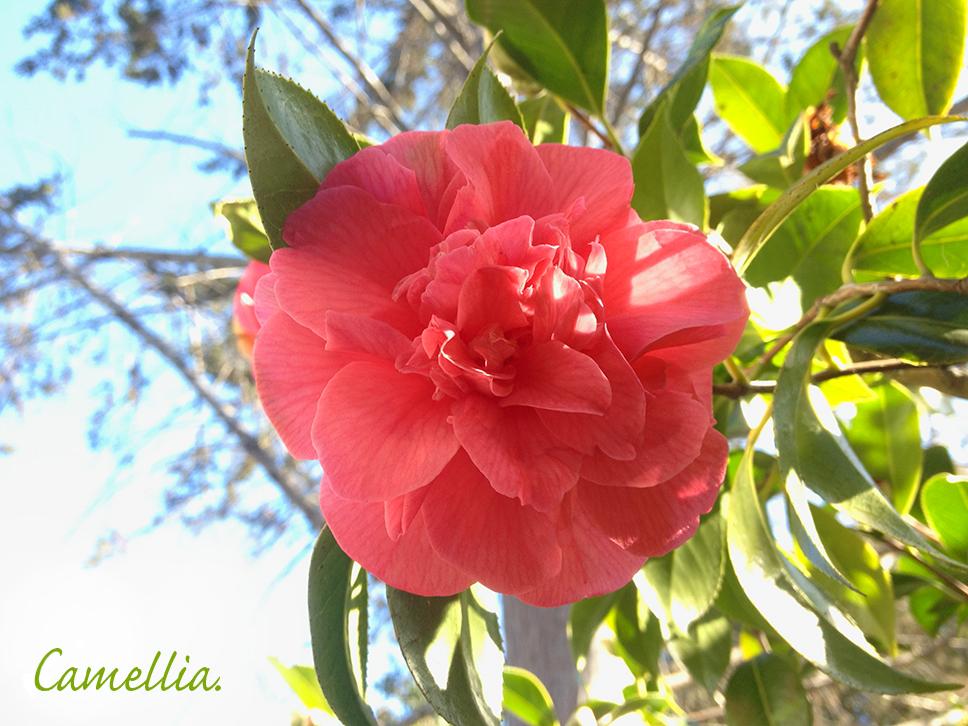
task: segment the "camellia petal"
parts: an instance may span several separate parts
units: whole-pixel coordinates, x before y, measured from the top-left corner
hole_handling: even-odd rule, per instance
[[[436,477],[457,451],[459,442],[448,422],[449,405],[432,399],[433,385],[424,377],[399,373],[390,363],[359,361],[348,364],[333,377],[320,399],[312,430],[312,438],[332,487],[338,496],[359,501],[384,501],[424,486]]]
[[[603,533],[630,553],[650,557],[663,555],[685,542],[697,529],[700,514],[706,513],[712,508],[725,475],[728,447],[726,439],[713,428],[706,433],[699,455],[681,472],[661,485],[649,488],[611,487],[581,481],[577,488],[579,504]]]
[[[437,555],[430,543],[422,517],[417,516],[401,536],[392,539],[386,532],[384,504],[380,502],[364,503],[338,498],[324,475],[320,489],[320,503],[323,514],[340,547],[366,570],[379,573],[382,580],[393,587],[426,596],[443,596],[458,593],[477,581],[477,577],[466,574]]]
[[[264,409],[290,453],[297,459],[313,459],[318,457],[310,435],[319,399],[331,379],[348,363],[359,360],[359,355],[326,352],[325,341],[297,323],[287,315],[283,313],[272,316],[262,328],[255,344],[253,371],[259,395]]]
[[[513,593],[554,576],[561,568],[561,552],[556,537],[556,514],[539,511],[494,491],[488,480],[464,453],[459,453],[430,487],[421,510],[434,551],[463,571],[474,573],[477,580],[496,591]]]

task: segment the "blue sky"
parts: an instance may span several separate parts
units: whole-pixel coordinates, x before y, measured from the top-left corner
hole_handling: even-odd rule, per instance
[[[161,508],[161,491],[166,481],[147,452],[125,476],[116,477],[114,454],[87,448],[86,422],[96,405],[90,391],[126,355],[123,347],[99,370],[81,366],[68,390],[49,399],[29,401],[23,417],[10,410],[0,414],[0,440],[14,447],[14,454],[0,457],[0,702],[9,723],[54,724],[168,724],[239,723],[288,724],[290,711],[301,706],[265,658],[271,654],[290,664],[310,661],[305,592],[308,564],[307,541],[285,540],[257,559],[250,556],[254,545],[240,525],[217,524],[196,535],[173,523],[128,542],[124,553],[87,568],[99,537],[114,529],[124,534],[144,528]],[[195,150],[127,137],[127,128],[159,129],[239,144],[241,120],[238,95],[226,85],[214,93],[212,106],[198,110],[193,89],[146,90],[116,81],[116,71],[94,68],[84,83],[60,83],[48,77],[18,78],[11,68],[28,51],[19,29],[47,3],[34,1],[0,4],[0,88],[0,189],[59,171],[66,179],[64,212],[47,231],[65,244],[199,249],[232,253],[207,205],[211,200],[248,193],[247,183],[198,174],[194,167],[205,155]],[[177,650],[176,667],[208,667],[221,684],[220,692],[37,692],[32,680],[41,657],[56,646],[65,653],[46,675],[54,679],[69,666],[128,670],[147,667],[159,649],[164,663]]]

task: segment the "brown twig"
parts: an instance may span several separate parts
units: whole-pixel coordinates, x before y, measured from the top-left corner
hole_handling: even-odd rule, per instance
[[[944,279],[929,277],[919,278],[844,285],[833,293],[818,299],[789,332],[780,338],[746,370],[747,375],[755,377],[755,372],[769,364],[776,355],[794,339],[798,332],[816,318],[821,308],[831,309],[848,300],[883,293],[889,295],[907,291],[926,290],[952,292],[968,295],[968,277],[960,279]]]
[[[856,144],[862,143],[857,116],[856,98],[858,82],[855,63],[860,43],[881,0],[868,0],[861,15],[850,36],[842,49],[838,48],[836,43],[831,45],[831,52],[838,61],[844,76],[847,102],[847,116]],[[870,156],[868,153],[858,164],[859,187],[862,211],[866,222],[870,222],[874,215],[870,194],[870,189],[872,184]]]
[[[603,131],[596,126],[587,115],[585,115],[582,111],[572,104],[566,104],[569,111],[578,122],[589,131],[599,138],[603,142],[604,148],[615,151],[615,146],[611,138]]]
[[[939,365],[920,365],[899,359],[880,359],[856,363],[842,368],[825,370],[814,374],[811,378],[811,383],[819,383],[829,380],[850,375],[880,372],[933,369],[945,369],[949,366]],[[734,399],[753,394],[771,394],[775,392],[776,381],[753,381],[745,384],[737,381],[726,384],[714,384],[712,393]]]

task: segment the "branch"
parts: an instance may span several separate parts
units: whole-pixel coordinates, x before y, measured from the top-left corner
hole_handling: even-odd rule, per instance
[[[127,135],[131,138],[151,140],[161,140],[211,151],[231,158],[245,165],[246,160],[243,152],[218,142],[198,138],[192,136],[173,133],[162,130],[127,129]]]
[[[868,0],[860,18],[842,50],[838,49],[836,43],[831,45],[831,52],[838,61],[844,77],[847,102],[847,116],[856,144],[862,143],[857,117],[856,100],[858,81],[855,65],[856,58],[860,43],[881,0]],[[868,153],[859,164],[859,187],[862,209],[865,221],[869,223],[874,215],[870,195],[870,189],[872,184],[870,155]]]
[[[832,309],[845,301],[859,297],[866,297],[881,293],[889,295],[907,291],[928,290],[951,292],[968,295],[968,277],[960,279],[942,279],[930,277],[919,278],[844,285],[833,293],[816,300],[806,314],[801,317],[792,330],[783,336],[761,356],[746,372],[748,376],[755,377],[755,373],[763,367],[770,364],[775,356],[794,339],[798,332],[816,318],[822,308]]]
[[[22,233],[30,238],[38,252],[53,258],[53,266],[65,276],[87,292],[99,303],[108,309],[144,343],[153,349],[175,369],[203,401],[208,404],[214,414],[239,441],[242,446],[263,468],[268,476],[292,504],[301,510],[312,527],[317,530],[323,526],[324,522],[318,506],[314,500],[308,499],[296,490],[256,438],[244,429],[226,405],[221,401],[206,380],[194,374],[170,345],[159,336],[150,330],[107,291],[91,281],[77,268],[68,261],[67,254],[51,243],[37,237],[28,230],[21,229]],[[17,222],[8,210],[4,209],[13,222]]]
[[[448,22],[436,6],[432,6],[425,0],[409,0],[410,3],[434,30],[440,39],[467,71],[473,70],[474,62],[462,42],[463,38],[457,31],[453,24]]]
[[[247,259],[241,257],[210,255],[201,252],[195,253],[161,252],[157,251],[125,248],[107,248],[98,246],[91,248],[80,248],[58,247],[58,252],[67,255],[82,255],[93,261],[105,259],[114,260],[148,262],[167,262],[181,264],[189,264],[200,267],[243,269],[248,263]]]
[[[353,55],[344,45],[342,41],[324,19],[303,0],[295,0],[296,4],[315,25],[339,53],[357,72],[370,92],[387,108],[394,123],[403,131],[409,130],[408,126],[402,119],[402,110],[377,74],[364,60]]]
[[[878,359],[856,363],[837,369],[832,369],[819,372],[811,376],[811,383],[819,383],[829,380],[850,375],[879,372],[919,370],[948,370],[949,366],[945,365],[921,365],[898,359]],[[753,394],[771,394],[775,392],[776,381],[752,381],[748,383],[735,381],[727,384],[714,384],[712,393],[734,399]]]
[[[646,58],[653,36],[658,28],[660,17],[667,4],[667,0],[663,0],[652,10],[652,19],[649,27],[643,36],[641,43],[641,49],[636,58],[636,62],[626,82],[620,90],[615,102],[612,115],[614,124],[618,124],[632,90],[636,84],[645,64]]]

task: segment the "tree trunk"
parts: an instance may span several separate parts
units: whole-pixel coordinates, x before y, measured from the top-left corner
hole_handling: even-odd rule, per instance
[[[530,606],[511,596],[503,596],[504,627],[507,664],[527,669],[536,675],[546,687],[554,703],[559,722],[564,725],[575,709],[578,701],[579,683],[567,636],[567,624],[571,606],[548,609]],[[512,718],[511,724],[520,723]]]

